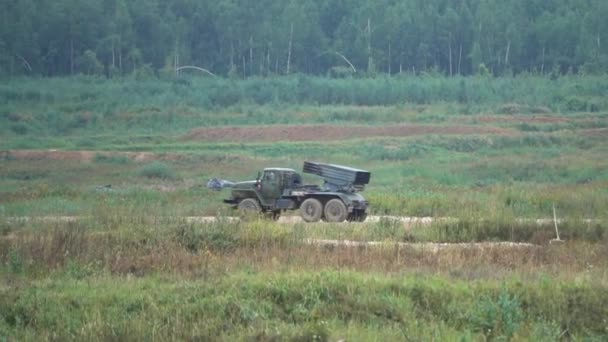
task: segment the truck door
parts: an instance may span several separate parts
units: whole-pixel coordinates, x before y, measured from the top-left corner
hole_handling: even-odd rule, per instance
[[[266,170],[263,175],[262,182],[261,192],[263,201],[265,205],[269,205],[274,206],[276,199],[280,196],[281,192],[281,173],[275,170]]]

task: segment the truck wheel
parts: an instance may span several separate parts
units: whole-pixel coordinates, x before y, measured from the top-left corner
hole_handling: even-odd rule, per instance
[[[300,214],[303,220],[307,222],[317,222],[321,219],[323,212],[323,207],[320,201],[314,198],[309,198],[302,203],[300,207]]]
[[[332,199],[326,203],[324,211],[325,219],[329,222],[342,222],[346,220],[348,215],[346,207],[344,203],[339,199]]]
[[[242,200],[238,203],[237,208],[239,211],[241,216],[247,216],[259,214],[261,211],[261,207],[258,201],[252,198],[247,198]]]

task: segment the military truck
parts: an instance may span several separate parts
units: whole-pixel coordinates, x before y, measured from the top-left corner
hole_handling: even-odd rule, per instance
[[[325,180],[323,186],[302,184],[302,177],[295,170],[287,168],[265,168],[255,180],[236,183],[217,179],[209,180],[208,187],[218,190],[227,187],[231,188],[231,197],[223,201],[242,212],[263,213],[277,219],[283,211],[299,209],[302,219],[307,222],[317,222],[321,220],[328,222],[342,222],[346,220],[360,222],[366,219],[369,204],[360,193],[370,181],[371,172],[345,166],[313,162],[304,162],[303,173],[313,174],[321,177]]]

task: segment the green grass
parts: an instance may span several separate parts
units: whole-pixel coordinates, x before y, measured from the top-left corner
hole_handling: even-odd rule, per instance
[[[170,212],[165,216],[150,216],[149,211],[158,214],[169,204],[156,197],[146,197],[157,207],[132,212],[117,203],[97,207],[93,216],[75,222],[26,221],[18,223],[0,222],[0,337],[19,340],[158,339],[246,340],[253,339],[325,340],[412,339],[552,339],[563,333],[574,339],[605,339],[608,293],[606,289],[606,234],[599,237],[572,227],[562,225],[567,245],[547,245],[552,227],[523,226],[510,228],[516,240],[529,232],[544,234],[544,245],[523,250],[494,248],[461,250],[457,248],[435,252],[391,245],[393,241],[459,241],[504,239],[504,231],[497,220],[450,226],[441,224],[405,231],[392,221],[353,226],[333,225],[285,225],[263,220],[235,223],[222,218],[214,223],[190,223]],[[304,238],[371,240],[386,241],[387,246],[366,248],[320,247],[303,244]]]
[[[10,80],[0,87],[0,340],[167,340],[176,339],[268,341],[283,340],[510,340],[606,340],[608,233],[608,167],[606,78],[591,76],[565,76],[554,80],[531,76],[508,78],[453,78],[421,77],[335,80],[296,76],[273,79],[226,80],[186,79],[178,82],[95,79],[88,77]],[[236,223],[224,218],[235,214],[221,202],[228,194],[205,189],[209,177],[248,181],[268,165],[300,168],[304,159],[350,165],[372,171],[372,180],[363,194],[371,203],[371,214],[444,217],[430,225],[404,224],[388,218],[367,224],[281,224],[264,220]],[[354,137],[344,141],[212,142],[183,139],[191,129],[205,126],[287,124],[375,125],[414,124],[492,128],[501,133],[469,135],[427,135],[404,137]],[[495,241],[532,242],[536,247],[523,249],[416,248],[395,242],[490,242]],[[370,248],[323,247],[304,244],[304,239],[384,241],[386,245]],[[45,152],[26,158],[13,156],[7,149],[92,150],[84,160]],[[536,223],[537,218],[551,218],[555,206],[563,245],[548,244],[556,235],[552,220]],[[184,216],[221,216],[216,223],[193,223]],[[36,220],[41,216],[81,216],[77,222]],[[322,182],[313,176],[305,176],[306,182]],[[35,220],[13,221],[23,215]]]
[[[594,337],[599,339],[606,338],[604,318],[608,304],[607,292],[587,283],[573,285],[547,280],[523,285],[516,280],[501,283],[490,281],[466,282],[451,282],[439,277],[406,277],[326,271],[319,273],[300,272],[281,275],[239,273],[210,281],[182,281],[177,283],[161,278],[137,279],[120,279],[102,274],[89,281],[79,280],[71,273],[34,284],[31,288],[5,295],[0,303],[3,321],[0,326],[5,336],[20,339],[42,338],[83,339],[196,339],[210,340],[258,339],[321,340],[365,340],[372,337],[391,340],[402,339],[507,339],[511,338],[552,340],[565,333],[572,338]]]
[[[152,218],[145,214],[121,216],[107,208],[101,208],[96,216],[76,222],[55,222],[33,221],[5,226],[0,241],[0,336],[10,339],[185,339],[193,338],[226,340],[269,339],[277,338],[311,340],[314,334],[323,340],[383,338],[388,339],[478,339],[483,338],[552,339],[563,333],[574,339],[605,338],[608,294],[605,287],[606,243],[571,242],[561,246],[546,245],[521,251],[508,249],[424,251],[408,248],[396,249],[389,243],[403,234],[390,222],[382,222],[362,228],[321,225],[286,226],[263,220],[237,224],[224,220],[208,224],[189,223],[179,218]],[[389,242],[386,247],[364,248],[317,247],[301,243],[305,237],[332,238],[336,233],[341,237],[383,240]]]
[[[67,136],[98,135],[102,132],[122,135],[183,132],[193,127],[204,126],[231,125],[326,123],[347,123],[372,124],[414,121],[445,120],[453,115],[472,115],[488,111],[506,115],[516,114],[535,115],[546,111],[564,113],[592,112],[601,113],[608,109],[605,94],[608,84],[602,76],[563,76],[556,80],[524,75],[512,78],[468,77],[443,78],[430,76],[365,79],[330,79],[304,76],[236,81],[221,79],[187,79],[180,82],[154,80],[138,81],[129,79],[115,80],[84,77],[41,79],[16,79],[5,82],[0,88],[0,135],[13,138],[26,137],[41,137],[48,140],[57,135]]]
[[[77,222],[58,223],[35,221],[12,227],[0,240],[0,336],[10,339],[187,339],[194,338],[219,340],[278,339],[311,340],[313,334],[322,340],[383,338],[388,339],[477,339],[481,338],[552,339],[563,333],[574,339],[605,338],[608,297],[605,287],[606,244],[574,243],[563,246],[543,246],[528,250],[445,251],[433,254],[408,248],[397,250],[391,246],[361,249],[329,248],[304,245],[302,239],[342,231],[341,227],[313,226],[290,227],[266,221],[257,221],[236,224],[226,221],[207,224],[191,224],[179,219],[154,220],[144,215],[124,217],[103,210],[95,217]],[[366,233],[368,238],[392,240],[401,233],[388,234],[392,223],[382,222],[363,232],[341,232],[343,239]]]
[[[208,178],[219,177],[235,180],[253,179],[259,170],[270,165],[300,168],[302,160],[318,160],[361,167],[372,171],[372,181],[363,194],[372,202],[372,213],[393,215],[474,217],[495,216],[541,218],[552,216],[552,206],[557,206],[559,217],[572,219],[605,217],[604,203],[608,202],[608,192],[605,185],[608,180],[608,165],[603,157],[608,151],[603,137],[586,137],[572,133],[542,134],[527,133],[519,136],[436,136],[401,138],[379,138],[319,143],[313,142],[231,143],[165,141],[146,145],[132,144],[99,146],[105,151],[116,151],[95,154],[92,161],[17,160],[6,154],[0,174],[4,200],[0,200],[0,209],[8,215],[86,214],[98,206],[103,195],[95,191],[97,185],[112,184],[113,191],[105,196],[133,210],[145,210],[156,203],[179,203],[178,215],[213,215],[222,207],[221,200],[227,194],[208,191],[203,186]],[[135,150],[153,152],[158,161],[136,161],[121,152]],[[307,177],[308,182],[320,182],[315,177]]]

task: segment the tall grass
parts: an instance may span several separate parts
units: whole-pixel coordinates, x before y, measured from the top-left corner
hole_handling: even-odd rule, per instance
[[[224,79],[200,79],[196,78],[174,81],[121,79],[111,80],[79,76],[70,78],[33,79],[25,78],[11,80],[0,86],[0,133],[4,135],[29,136],[40,134],[68,134],[93,128],[96,132],[136,129],[140,132],[162,132],[181,130],[197,126],[236,124],[256,124],[308,122],[399,122],[402,118],[401,114],[374,115],[373,111],[354,109],[349,113],[339,110],[312,117],[298,116],[298,110],[285,112],[286,107],[301,106],[391,106],[409,104],[423,105],[443,103],[458,104],[457,111],[463,114],[492,109],[500,113],[503,103],[521,103],[510,107],[509,114],[515,107],[517,112],[532,113],[540,106],[561,112],[599,112],[608,109],[605,94],[608,84],[602,76],[563,76],[556,80],[528,75],[500,78],[476,77],[457,77],[451,78],[432,76],[410,77],[385,77],[365,79],[330,79],[299,75],[272,79],[253,78],[239,81]],[[227,115],[215,115],[219,111],[225,111]]]
[[[18,231],[0,238],[0,334],[10,339],[75,339],[132,338],[270,339],[281,338],[310,340],[314,335],[323,340],[381,335],[389,339],[412,338],[516,338],[531,339],[555,337],[565,332],[572,338],[604,338],[608,303],[604,271],[608,251],[605,244],[570,243],[564,246],[548,246],[525,250],[491,249],[444,250],[437,252],[394,247],[354,248],[313,246],[301,243],[308,232],[267,221],[236,223],[222,220],[212,223],[192,224],[179,219],[155,221],[144,216],[112,227],[100,224],[98,218],[68,223],[31,222]],[[380,222],[377,229],[390,229],[391,222]]]
[[[498,78],[473,76],[465,77],[420,76],[416,77],[384,77],[361,79],[334,79],[297,75],[278,78],[252,78],[245,80],[194,78],[175,81],[121,79],[113,80],[80,76],[69,78],[35,79],[22,78],[8,81],[0,90],[0,103],[7,104],[27,103],[53,105],[59,104],[69,110],[88,109],[88,105],[97,103],[106,105],[94,111],[99,112],[121,106],[132,109],[146,107],[151,109],[182,106],[200,108],[222,107],[250,103],[260,105],[276,103],[287,104],[352,105],[376,106],[409,103],[425,104],[443,102],[498,104],[517,102],[528,105],[549,105],[569,111],[599,111],[607,105],[602,99],[608,84],[603,76],[563,76],[555,80],[538,76],[526,75]],[[595,98],[598,102],[587,102]]]

